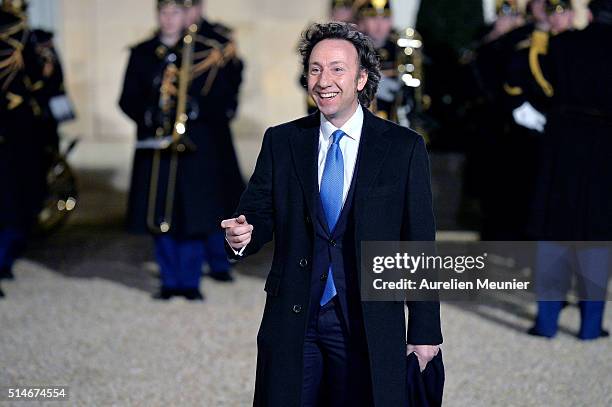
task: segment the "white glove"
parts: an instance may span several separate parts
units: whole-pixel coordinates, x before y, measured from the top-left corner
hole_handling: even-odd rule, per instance
[[[545,116],[540,112],[533,107],[529,102],[524,102],[521,106],[513,110],[513,117],[515,122],[519,125],[539,132],[543,132],[547,121]]]

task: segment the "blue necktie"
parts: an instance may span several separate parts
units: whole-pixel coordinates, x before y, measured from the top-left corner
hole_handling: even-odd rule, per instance
[[[333,141],[327,153],[321,181],[320,193],[323,207],[330,233],[332,232],[337,222],[341,212],[343,200],[344,170],[344,165],[342,153],[339,144],[340,139],[346,134],[341,130],[336,130],[332,135]],[[332,274],[332,266],[330,262],[328,275],[323,293],[320,300],[320,305],[322,306],[328,303],[337,293]]]

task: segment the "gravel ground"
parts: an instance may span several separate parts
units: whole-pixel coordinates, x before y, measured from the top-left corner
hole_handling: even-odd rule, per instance
[[[101,278],[84,278],[59,274],[31,261],[23,260],[16,264],[16,281],[1,284],[8,297],[0,301],[0,386],[66,385],[70,387],[70,399],[65,405],[88,406],[249,406],[253,392],[256,354],[256,335],[265,299],[262,278],[240,273],[235,284],[225,285],[205,280],[203,287],[207,299],[205,303],[192,303],[179,299],[165,303],[153,302],[146,291]],[[610,339],[579,343],[571,334],[578,327],[578,310],[574,307],[564,310],[561,323],[565,330],[553,341],[529,337],[524,334],[535,307],[529,304],[517,304],[513,307],[471,307],[455,304],[443,304],[444,353],[446,368],[445,406],[612,406],[612,351]],[[612,327],[612,312],[607,312],[606,326]],[[38,405],[42,403],[17,402],[15,406]]]

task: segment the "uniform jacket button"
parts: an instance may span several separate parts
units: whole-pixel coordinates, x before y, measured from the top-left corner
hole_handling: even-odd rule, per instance
[[[311,219],[310,216],[307,215],[305,218],[306,223],[309,224],[311,223]]]
[[[303,258],[299,260],[299,266],[303,268],[305,268],[308,264],[308,260],[305,258]]]
[[[293,306],[292,311],[296,314],[297,314],[301,313],[302,309],[302,306],[298,304],[294,305]]]
[[[335,240],[331,239],[329,242],[332,247],[336,247],[337,246],[337,242]]]
[[[320,279],[321,281],[325,281],[328,277],[328,273],[326,272],[324,273],[320,276]]]

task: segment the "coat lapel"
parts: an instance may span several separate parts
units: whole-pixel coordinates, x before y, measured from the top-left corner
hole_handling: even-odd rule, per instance
[[[315,217],[315,203],[317,180],[317,163],[320,120],[318,111],[305,119],[297,132],[293,133],[289,139],[291,150],[296,172],[302,188],[311,219],[314,221]]]

